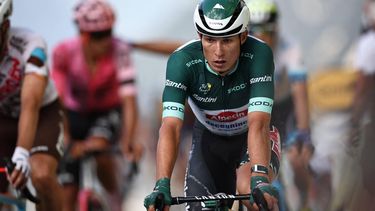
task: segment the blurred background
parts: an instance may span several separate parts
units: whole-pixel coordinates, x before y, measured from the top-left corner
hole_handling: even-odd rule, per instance
[[[360,153],[354,154],[347,153],[345,142],[349,125],[350,108],[354,92],[355,76],[352,65],[355,46],[360,33],[361,25],[361,14],[363,0],[313,0],[279,0],[278,4],[280,8],[280,29],[282,34],[295,40],[301,46],[305,63],[309,71],[309,93],[311,109],[312,139],[325,143],[316,147],[335,149],[332,158],[332,153],[326,157],[313,159],[311,165],[319,171],[332,171],[334,196],[332,201],[338,204],[356,197],[355,193],[360,183],[353,185],[352,181],[361,181],[358,174],[350,174],[350,161],[354,167]],[[199,0],[159,0],[145,1],[109,0],[116,10],[117,18],[115,33],[130,42],[138,42],[158,40],[166,41],[175,40],[184,42],[197,38],[192,19],[194,9]],[[165,67],[168,56],[134,49],[133,59],[137,72],[139,95],[138,99],[141,112],[141,126],[138,138],[144,145],[146,150],[140,166],[140,173],[136,178],[124,202],[124,210],[143,210],[143,198],[153,189],[155,171],[154,154],[157,131],[160,117],[159,106],[164,80]],[[14,0],[14,13],[11,17],[12,25],[26,27],[35,31],[44,36],[48,43],[49,51],[62,39],[76,35],[76,29],[72,21],[72,10],[76,0],[53,1],[49,0]],[[172,188],[173,195],[183,195],[182,178],[183,174],[176,175],[175,184]],[[359,198],[369,200],[375,198],[371,194],[363,196],[361,191]],[[175,206],[174,210],[183,209]]]

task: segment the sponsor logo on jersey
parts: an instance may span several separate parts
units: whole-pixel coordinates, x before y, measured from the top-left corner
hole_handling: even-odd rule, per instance
[[[163,110],[172,111],[178,111],[183,113],[184,111],[184,109],[180,107],[171,105],[167,105],[169,106],[163,106]]]
[[[165,83],[165,86],[168,86],[184,90],[185,92],[187,89],[187,88],[184,84],[175,82],[173,81],[171,81],[167,79]]]
[[[248,52],[244,52],[240,54],[242,55],[240,56],[248,58],[253,59],[254,55],[254,54]]]
[[[6,80],[2,79],[2,83],[0,85],[0,100],[2,100],[6,97],[9,97],[9,94],[14,92],[19,89],[20,89],[21,78],[20,61],[17,61],[19,60],[11,58],[12,62],[9,68],[8,77],[8,78],[4,79]]]
[[[25,46],[26,46],[27,42],[23,39],[19,37],[15,36],[12,36],[10,39],[10,45],[11,45],[16,49],[22,54],[23,54]]]
[[[193,60],[192,60],[186,63],[186,66],[189,67],[192,65],[199,64],[197,63],[202,63],[204,62],[200,59],[195,59]]]
[[[250,84],[252,84],[260,82],[271,82],[272,80],[272,76],[268,75],[263,76],[254,78],[252,78],[250,80]]]
[[[238,130],[245,126],[247,126],[247,121],[237,122],[230,124],[217,123],[208,121],[206,121],[207,124],[215,128],[220,130],[231,131]]]
[[[247,116],[247,109],[239,112],[228,111],[222,112],[216,115],[212,115],[206,114],[206,118],[212,120],[220,122],[229,122],[236,121],[236,120]]]
[[[211,90],[212,84],[208,83],[204,84],[202,84],[199,89],[199,91],[204,92],[202,93],[206,94]]]
[[[239,91],[246,88],[246,83],[242,83],[242,84],[235,86],[227,90],[228,95],[229,94],[233,92]]]
[[[260,106],[273,107],[273,103],[265,101],[260,100],[257,100],[250,102],[250,106]]]
[[[197,101],[202,102],[208,103],[212,103],[217,101],[217,97],[213,98],[214,97],[200,97],[199,95],[195,94],[193,94],[193,96]]]

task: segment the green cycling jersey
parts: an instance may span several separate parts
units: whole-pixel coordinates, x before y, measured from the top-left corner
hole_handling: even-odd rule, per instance
[[[241,53],[236,65],[229,73],[224,76],[218,74],[210,68],[204,57],[202,46],[200,40],[194,40],[187,43],[175,51],[170,57],[167,64],[165,88],[163,94],[163,117],[175,117],[183,119],[186,99],[198,121],[202,123],[205,127],[215,134],[228,136],[242,133],[247,131],[247,113],[257,111],[271,113],[273,104],[274,92],[274,67],[273,54],[271,48],[263,42],[249,35],[247,40],[241,47]]]

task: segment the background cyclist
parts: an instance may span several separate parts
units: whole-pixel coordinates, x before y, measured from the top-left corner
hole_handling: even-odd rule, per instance
[[[65,193],[64,210],[75,210],[78,189],[79,171],[79,158],[89,151],[108,149],[115,146],[119,139],[121,149],[126,156],[130,156],[131,152],[138,151],[139,145],[134,144],[133,140],[138,118],[138,112],[136,95],[135,72],[130,56],[130,45],[113,35],[113,27],[115,20],[115,14],[110,5],[105,0],[84,0],[77,4],[74,11],[74,19],[80,34],[73,38],[67,39],[58,44],[53,51],[53,75],[62,101],[66,109],[69,128],[70,156],[75,158],[72,162],[64,161],[66,165],[61,175]],[[96,156],[98,177],[110,196],[111,211],[121,210],[122,202],[120,181],[118,177],[120,172],[116,162],[115,155],[107,153]]]
[[[57,98],[57,93],[49,76],[46,45],[43,38],[27,29],[11,27],[9,18],[12,13],[12,0],[0,0],[0,66],[0,138],[0,158],[9,157],[16,165],[14,172],[9,177],[10,183],[16,188],[22,188],[30,175],[41,202],[37,206],[37,210],[61,210],[62,204],[62,188],[58,182],[56,173],[59,159],[61,155],[63,135],[61,108]],[[7,179],[3,176],[0,180],[0,192],[6,192],[8,185]],[[2,159],[1,166],[5,166]]]
[[[279,189],[280,193],[280,210],[285,210],[286,206],[284,196],[281,180],[289,180],[284,184],[294,184],[287,187],[288,195],[292,195],[290,191],[296,188],[299,194],[291,200],[297,201],[296,197],[301,196],[300,201],[297,206],[297,210],[307,206],[308,201],[307,196],[309,191],[310,179],[308,164],[311,157],[313,148],[310,137],[309,122],[309,114],[306,83],[307,75],[307,71],[301,59],[301,53],[297,45],[293,41],[282,36],[279,31],[279,13],[277,4],[272,0],[245,0],[250,10],[250,26],[249,24],[250,35],[254,36],[266,42],[273,49],[275,60],[275,95],[271,123],[279,129],[280,134],[285,158],[283,162],[288,162],[292,169],[283,167],[284,171],[281,171],[280,176],[274,183]],[[240,189],[248,187],[239,184],[239,192],[247,192]]]
[[[257,39],[248,36],[249,11],[244,1],[203,0],[197,7],[194,16],[195,25],[200,39],[189,42],[172,54],[168,60],[165,86],[163,96],[163,117],[158,139],[156,184],[153,192],[145,198],[144,205],[149,210],[154,210],[155,201],[158,194],[163,194],[165,205],[171,205],[170,180],[177,154],[184,114],[185,100],[187,99],[197,119],[194,127],[192,147],[187,171],[185,195],[203,195],[216,194],[221,192],[232,194],[236,193],[236,170],[245,155],[248,147],[252,172],[248,172],[248,181],[249,187],[251,175],[251,188],[260,187],[271,209],[277,209],[277,190],[269,183],[278,170],[279,140],[278,134],[275,127],[270,136],[269,127],[274,92],[273,75],[274,68],[272,51],[270,47]],[[202,210],[201,203],[188,203],[187,210]],[[275,151],[271,152],[271,144]],[[273,139],[270,145],[270,137]]]

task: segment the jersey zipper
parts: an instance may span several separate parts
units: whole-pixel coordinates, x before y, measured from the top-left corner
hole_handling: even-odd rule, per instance
[[[222,94],[223,104],[226,105],[225,90],[225,76],[220,76],[221,78],[222,92]]]

